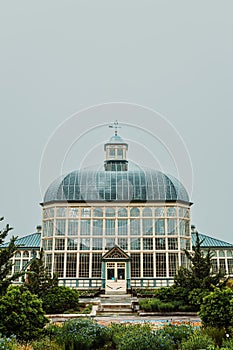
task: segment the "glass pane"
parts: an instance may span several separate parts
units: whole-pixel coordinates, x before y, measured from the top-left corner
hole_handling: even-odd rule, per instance
[[[115,220],[108,220],[107,218],[106,223],[106,227],[105,232],[106,236],[116,235],[115,234]]]
[[[103,209],[101,208],[94,208],[93,212],[93,216],[96,217],[103,217]]]
[[[89,208],[82,208],[81,211],[81,216],[84,217],[90,217],[91,215],[91,209]]]
[[[68,236],[77,236],[78,234],[78,220],[69,220],[68,223]]]
[[[103,239],[101,238],[93,238],[92,241],[92,249],[95,250],[102,250],[103,248]]]
[[[106,217],[115,217],[115,209],[113,208],[106,208]]]
[[[140,210],[137,208],[131,208],[130,212],[130,216],[133,217],[139,217],[140,215]]]
[[[128,215],[127,209],[125,208],[122,208],[118,209],[118,216],[121,217],[127,217]]]
[[[136,238],[131,238],[130,241],[130,249],[133,250],[140,250],[141,245],[140,244],[140,238],[134,239]]]
[[[56,222],[55,231],[55,235],[57,235],[64,236],[66,232],[66,220],[64,219],[57,219]]]
[[[101,219],[99,220],[93,220],[93,235],[96,236],[102,236],[103,234],[103,220]]]
[[[163,219],[157,219],[159,220],[155,220],[155,231],[156,235],[164,235],[165,233],[165,220]]]
[[[81,236],[85,235],[90,236],[90,225],[91,221],[89,220],[80,220],[80,234]]]
[[[148,217],[152,216],[152,209],[147,207],[148,208],[144,208],[143,211],[143,215],[144,217]]]
[[[155,216],[158,217],[164,217],[164,208],[163,207],[159,207],[155,209]]]
[[[70,218],[75,218],[79,216],[79,208],[70,208],[68,209],[69,215]]]
[[[167,210],[167,216],[176,216],[176,208],[174,207],[168,207]]]
[[[153,223],[152,219],[142,219],[142,231],[143,235],[153,235]]]
[[[118,235],[128,235],[128,221],[127,219],[123,220],[125,219],[119,219],[118,222]]]

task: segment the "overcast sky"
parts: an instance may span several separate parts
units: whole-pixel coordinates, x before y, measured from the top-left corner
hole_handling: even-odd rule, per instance
[[[79,167],[86,154],[93,145],[93,135],[103,160],[103,144],[112,134],[106,123],[114,120],[117,113],[114,104],[93,108],[86,120],[84,111],[67,120],[72,115],[91,106],[112,102],[122,102],[122,110],[117,109],[119,120],[122,124],[121,134],[130,144],[131,159],[149,163],[152,158],[159,168],[176,176],[176,169],[159,148],[164,142],[171,152],[170,138],[160,134],[158,126],[159,118],[172,128],[177,150],[183,141],[183,156],[187,161],[189,153],[191,162],[178,160],[178,172],[189,191],[192,203],[192,221],[200,232],[233,243],[232,228],[229,224],[232,213],[233,180],[232,148],[233,112],[233,40],[232,1],[201,0],[191,1],[184,0],[118,1],[57,0],[27,1],[0,1],[0,90],[1,146],[0,214],[14,227],[13,233],[20,236],[34,232],[36,225],[41,224],[41,194],[58,168],[59,176],[61,168],[48,164],[49,176],[45,177],[46,159],[45,154],[53,149],[55,159],[62,159],[62,171],[66,172]],[[74,143],[76,127],[78,133],[88,131],[84,143],[80,141],[73,146],[67,142],[70,133]],[[149,129],[160,141],[154,144],[145,136]],[[134,124],[134,107],[127,112],[127,106],[123,103],[144,106],[136,108]],[[147,111],[158,111],[160,118],[156,112],[153,122]],[[59,141],[59,131],[63,136],[66,149],[62,149],[63,143]],[[148,155],[143,158],[143,142]],[[43,184],[38,183],[42,171]],[[144,127],[144,137],[138,132]],[[53,140],[57,150],[50,147]],[[92,124],[95,131],[91,131]]]

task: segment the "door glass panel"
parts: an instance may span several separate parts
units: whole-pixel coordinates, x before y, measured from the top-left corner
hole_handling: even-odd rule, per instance
[[[108,268],[107,271],[107,279],[110,280],[114,280],[114,269],[112,269]]]
[[[120,280],[124,280],[125,278],[125,269],[123,268],[118,268],[117,270],[118,276],[116,277]]]

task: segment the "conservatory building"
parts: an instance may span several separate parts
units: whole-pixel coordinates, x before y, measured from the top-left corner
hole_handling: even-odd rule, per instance
[[[45,253],[46,264],[50,271],[58,274],[60,283],[70,287],[83,288],[99,288],[104,289],[106,293],[125,292],[131,288],[138,287],[153,287],[168,286],[173,283],[177,267],[188,264],[183,249],[192,250],[192,241],[190,225],[190,208],[191,204],[187,192],[182,184],[174,177],[153,169],[141,167],[132,163],[127,160],[128,144],[116,132],[104,146],[105,156],[105,163],[97,167],[89,167],[74,171],[55,180],[46,191],[42,205],[43,211],[43,217],[41,243]]]

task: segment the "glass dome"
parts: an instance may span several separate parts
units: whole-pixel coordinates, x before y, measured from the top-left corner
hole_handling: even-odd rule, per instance
[[[175,177],[168,175],[156,170],[140,167],[131,164],[128,171],[105,171],[101,168],[95,168],[91,167],[74,171],[55,180],[48,188],[44,197],[44,203],[63,201],[180,201],[189,203],[189,197],[187,192],[183,185]]]

